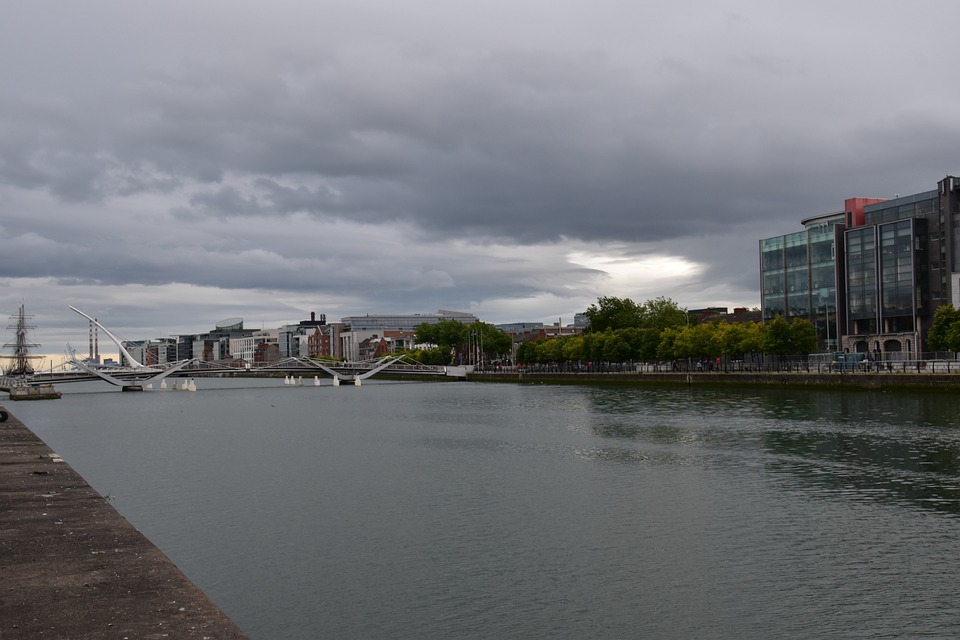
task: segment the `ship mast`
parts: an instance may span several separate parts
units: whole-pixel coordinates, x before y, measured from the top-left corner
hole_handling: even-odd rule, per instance
[[[35,326],[26,324],[28,319],[32,319],[32,315],[25,314],[24,304],[21,304],[17,316],[10,316],[11,320],[16,320],[16,324],[6,327],[15,331],[16,338],[14,342],[4,344],[5,348],[13,349],[13,356],[8,356],[13,365],[7,370],[7,375],[14,376],[25,376],[32,375],[35,371],[30,361],[41,356],[30,356],[30,349],[39,347],[41,345],[28,342],[28,330],[35,329]]]

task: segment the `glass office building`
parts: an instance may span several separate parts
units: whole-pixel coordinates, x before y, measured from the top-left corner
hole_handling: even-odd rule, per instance
[[[443,310],[439,310],[436,314],[368,314],[361,316],[351,316],[342,318],[340,322],[349,326],[352,331],[384,331],[388,330],[413,331],[421,324],[426,323],[433,324],[438,323],[442,320],[456,320],[468,325],[479,321],[473,313]]]
[[[785,280],[786,269],[784,251],[786,236],[780,236],[760,241],[761,267],[761,305],[764,321],[780,316],[786,317]]]
[[[803,221],[807,228],[801,231],[760,241],[761,269],[761,306],[765,322],[782,315],[785,319],[804,318],[815,325],[821,349],[828,350],[835,348],[837,343],[837,318],[838,298],[837,275],[837,248],[842,241],[843,213],[839,212]]]
[[[937,190],[865,206],[865,225],[846,231],[846,284],[848,304],[845,346],[851,351],[871,354],[878,359],[896,353],[914,353],[922,340],[924,319],[931,317],[928,271],[929,223],[939,217],[940,199]]]
[[[925,337],[937,308],[948,303],[960,308],[960,179],[949,175],[937,184],[937,189],[888,200],[864,198],[848,198],[843,212],[806,220],[803,231],[760,241],[761,301],[764,321],[780,316],[789,319],[803,317],[815,323],[822,348],[864,353],[875,359],[907,359],[925,352]]]

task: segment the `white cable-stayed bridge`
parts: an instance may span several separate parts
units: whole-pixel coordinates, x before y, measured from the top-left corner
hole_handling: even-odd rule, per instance
[[[134,358],[115,335],[97,320],[71,305],[70,309],[87,319],[112,340],[126,361],[125,366],[106,366],[88,362],[74,356],[68,361],[74,369],[57,372],[35,373],[25,382],[32,385],[53,384],[98,380],[102,380],[125,391],[137,391],[156,386],[165,386],[167,377],[212,377],[236,376],[285,377],[285,381],[293,380],[302,385],[303,376],[313,376],[315,384],[319,384],[320,376],[329,377],[335,387],[342,381],[359,387],[362,381],[380,373],[408,377],[464,377],[467,371],[462,367],[449,367],[419,364],[404,356],[389,355],[376,359],[352,362],[324,360],[302,357],[289,357],[276,362],[257,365],[232,366],[195,359],[187,359],[160,365],[146,365]]]

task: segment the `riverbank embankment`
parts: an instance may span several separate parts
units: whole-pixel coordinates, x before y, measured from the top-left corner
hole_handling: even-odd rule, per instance
[[[247,639],[246,635],[198,588],[166,556],[128,522],[72,468],[12,414],[0,426],[0,561],[4,585],[0,595],[0,637],[7,639],[48,638],[176,638]]]
[[[960,391],[960,374],[956,373],[840,372],[823,373],[805,372],[662,372],[605,372],[601,373],[579,372],[512,372],[471,372],[468,377],[470,381],[565,384],[604,384],[667,385],[697,387],[720,386],[765,386],[834,389],[838,390],[891,391]]]

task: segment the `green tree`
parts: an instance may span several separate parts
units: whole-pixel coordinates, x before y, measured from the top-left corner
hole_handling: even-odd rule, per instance
[[[589,306],[585,313],[589,321],[588,331],[592,332],[601,333],[610,329],[618,329],[640,326],[643,313],[641,307],[628,298],[610,297],[606,296],[598,298],[598,302]]]
[[[563,347],[562,342],[558,339],[552,339],[542,340],[537,342],[537,351],[539,362],[550,363],[559,363],[563,361]]]
[[[443,348],[456,348],[465,343],[468,332],[467,325],[455,320],[443,319],[435,323],[422,323],[415,329],[415,344],[431,344]]]
[[[539,362],[537,358],[537,346],[535,341],[525,341],[518,344],[516,352],[517,363],[528,364]]]
[[[613,334],[609,329],[607,331],[590,334],[591,338],[591,360],[595,362],[600,362],[606,360],[606,346],[608,342]]]
[[[695,327],[699,333],[702,346],[705,355],[713,359],[724,355],[723,348],[723,333],[726,323],[719,321],[715,321],[704,324],[699,324]]]
[[[630,359],[631,353],[631,348],[621,332],[617,331],[611,331],[606,334],[604,345],[603,360],[611,362],[622,362]]]
[[[512,338],[508,333],[491,325],[482,322],[478,322],[469,326],[469,334],[472,340],[478,340],[482,351],[484,360],[492,360],[509,355],[512,349]]]
[[[689,326],[685,326],[676,330],[676,335],[673,342],[673,350],[676,358],[688,358],[697,355],[696,338],[693,331],[693,327]],[[670,330],[668,328],[664,333]]]
[[[585,359],[584,352],[585,341],[583,335],[576,335],[564,338],[562,350],[564,360],[570,362],[580,361]]]
[[[581,335],[582,341],[581,354],[580,358],[588,362],[600,360],[602,351],[602,339],[598,339],[603,334],[585,333]]]
[[[627,328],[618,332],[629,346],[629,354],[627,359],[635,360],[644,358],[643,354],[645,349],[645,342],[647,334],[649,330],[638,328]],[[655,357],[655,346],[652,358]]]
[[[761,335],[762,325],[755,322],[733,323],[725,324],[721,331],[720,340],[722,347],[722,354],[727,356],[740,357],[753,353],[758,353],[762,351],[762,344]]]
[[[795,355],[805,355],[813,352],[817,350],[817,336],[815,326],[808,320],[801,318],[797,318],[790,323],[790,338],[792,353]]]
[[[636,359],[653,360],[658,357],[658,348],[661,341],[661,336],[663,329],[651,328],[642,328],[638,330],[638,338],[635,344]]]
[[[467,348],[469,331],[468,326],[459,321],[447,319],[442,319],[436,323],[422,323],[416,327],[414,340],[416,345],[431,345],[450,355],[448,361],[442,364],[448,364],[461,356],[465,356]]]
[[[720,340],[720,331],[718,322],[685,326],[679,329],[674,329],[677,333],[674,345],[674,350],[678,357],[714,358],[722,354],[722,346]]]
[[[927,336],[927,343],[929,348],[936,351],[942,351],[946,350],[955,351],[960,350],[960,310],[955,309],[951,303],[940,307],[935,311],[933,322]]]
[[[791,335],[789,323],[780,315],[775,318],[765,323],[765,327],[762,345],[763,352],[772,355],[784,356],[791,353]]]
[[[450,350],[445,351],[439,348],[433,348],[396,350],[392,355],[405,355],[409,358],[422,364],[429,365],[439,365],[441,366],[450,364]]]
[[[657,350],[657,356],[662,359],[673,360],[683,356],[679,352],[677,346],[677,341],[680,334],[680,330],[670,327],[662,331],[660,338]]]
[[[639,327],[656,330],[658,333],[669,327],[680,327],[686,325],[688,319],[686,310],[679,307],[673,300],[661,296],[643,303],[640,307],[640,322]]]
[[[762,345],[765,353],[778,356],[795,355],[804,355],[816,351],[817,338],[814,324],[799,317],[789,324],[782,316],[778,316],[774,319],[765,323],[764,334]]]

